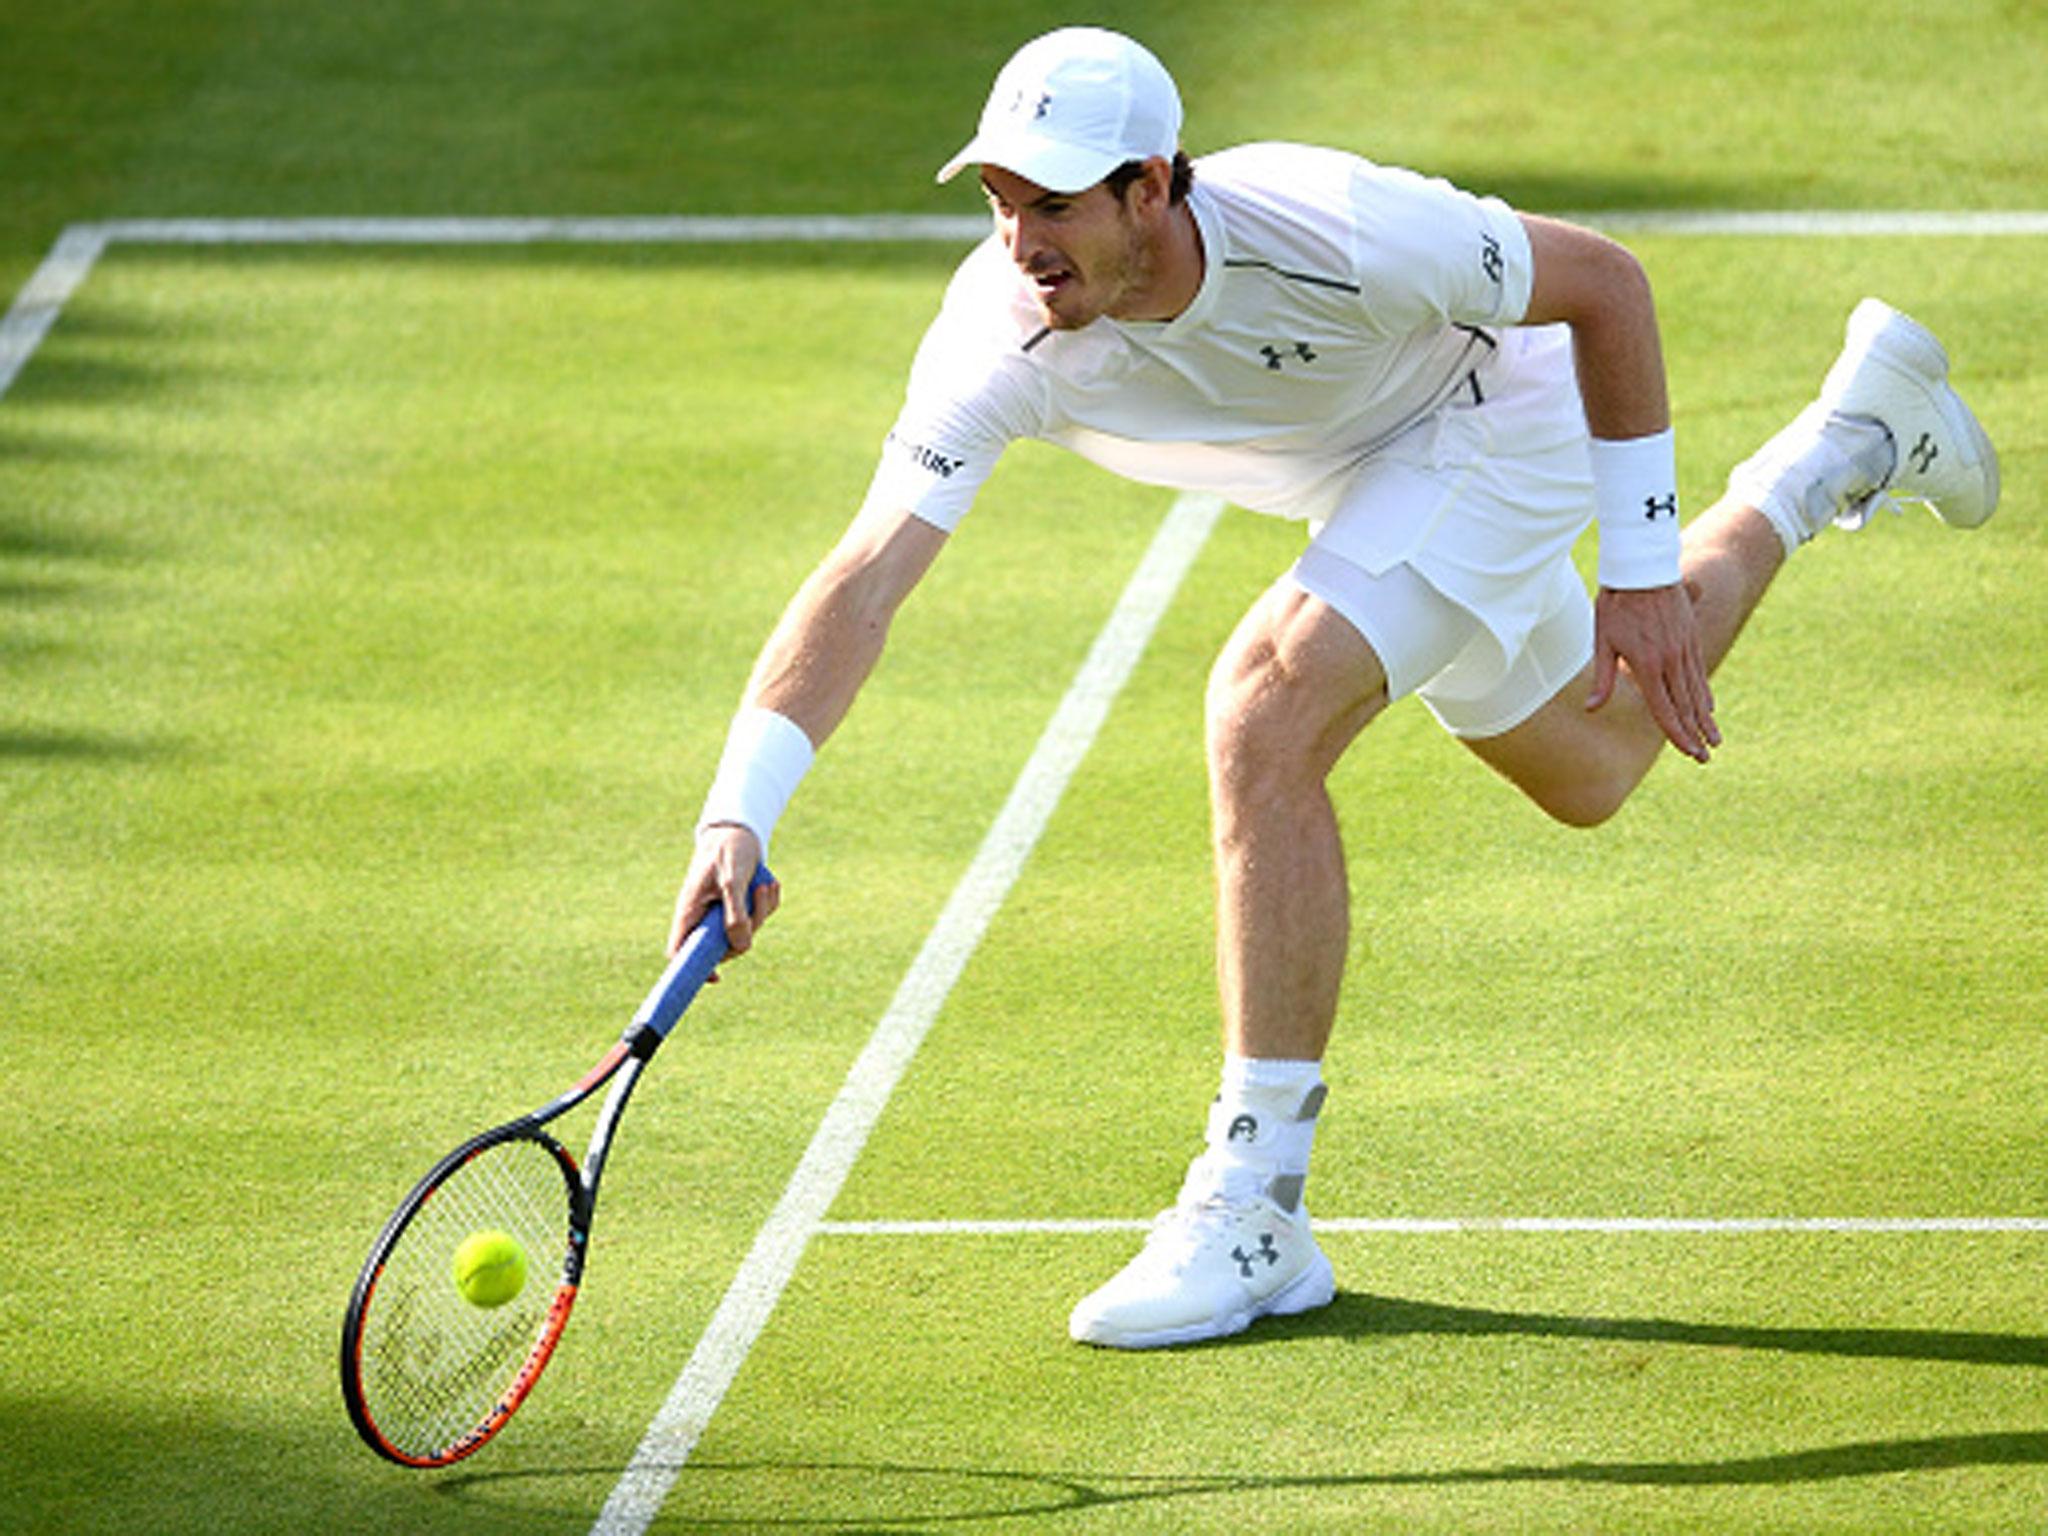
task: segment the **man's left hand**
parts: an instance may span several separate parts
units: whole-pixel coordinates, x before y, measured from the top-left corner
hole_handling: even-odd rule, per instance
[[[1594,678],[1585,704],[1588,711],[1601,709],[1613,695],[1620,664],[1625,664],[1653,719],[1674,746],[1699,762],[1708,762],[1710,750],[1721,744],[1691,596],[1684,583],[1644,590],[1601,589],[1596,597]]]

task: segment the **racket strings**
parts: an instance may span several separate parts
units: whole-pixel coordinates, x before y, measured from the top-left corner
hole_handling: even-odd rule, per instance
[[[409,1455],[432,1456],[448,1449],[491,1415],[548,1327],[570,1227],[570,1197],[563,1166],[548,1146],[524,1137],[487,1147],[452,1172],[419,1209],[388,1257],[364,1319],[360,1371],[366,1411],[388,1442]],[[466,1238],[490,1230],[513,1237],[527,1255],[526,1279],[516,1296],[500,1305],[480,1307],[466,1298],[456,1284],[453,1257]]]

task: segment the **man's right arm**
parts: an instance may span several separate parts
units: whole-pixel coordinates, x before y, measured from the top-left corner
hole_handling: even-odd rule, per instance
[[[761,653],[748,684],[746,702],[782,714],[797,724],[818,747],[841,722],[879,657],[895,611],[932,564],[947,539],[946,532],[908,513],[863,511],[796,594]]]
[[[871,503],[795,595],[760,654],[746,690],[745,705],[778,715],[799,729],[815,751],[843,719],[880,656],[894,613],[932,564],[948,536],[940,528],[907,513],[881,510]],[[751,909],[744,895],[763,854],[757,836],[746,825],[715,819],[701,830],[676,906],[668,943],[671,954],[715,902],[725,906],[731,952],[743,953],[751,944],[754,925],[773,911],[780,894],[773,884],[756,893]]]

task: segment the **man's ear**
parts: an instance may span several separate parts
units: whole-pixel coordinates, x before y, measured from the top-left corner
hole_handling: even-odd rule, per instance
[[[1141,192],[1146,212],[1152,212],[1165,209],[1169,205],[1172,176],[1172,161],[1166,157],[1154,156],[1144,162],[1142,175],[1132,189]]]

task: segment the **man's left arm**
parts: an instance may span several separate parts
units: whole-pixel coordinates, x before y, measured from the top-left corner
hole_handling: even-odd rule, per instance
[[[1591,230],[1524,214],[1531,250],[1532,291],[1523,324],[1566,323],[1572,328],[1579,386],[1591,435],[1600,529],[1600,588],[1596,601],[1595,667],[1587,709],[1600,709],[1611,697],[1620,664],[1625,663],[1652,716],[1672,744],[1702,763],[1721,741],[1690,597],[1679,578],[1677,501],[1668,399],[1653,298],[1643,267],[1629,251]]]

